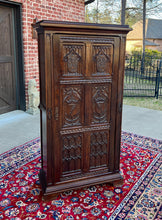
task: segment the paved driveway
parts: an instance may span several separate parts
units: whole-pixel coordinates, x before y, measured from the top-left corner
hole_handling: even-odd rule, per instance
[[[31,115],[25,112],[17,110],[15,111],[0,115],[0,153],[2,153],[24,143],[40,136],[40,118],[39,114],[35,115]],[[123,107],[123,111],[122,130],[129,132],[162,140],[162,111],[158,111],[142,108],[132,106],[124,105]]]
[[[157,139],[162,140],[162,111],[153,110],[145,108],[142,108],[134,106],[124,105],[123,108],[122,128],[123,131],[128,131],[136,134],[154,138]]]

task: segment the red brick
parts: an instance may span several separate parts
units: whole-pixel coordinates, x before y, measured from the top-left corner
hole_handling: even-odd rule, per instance
[[[43,20],[41,19],[49,20],[53,19],[58,20],[75,21],[79,21],[84,22],[84,0],[56,0],[58,1],[48,0],[45,1],[41,0],[34,0],[30,1],[18,0],[12,0],[13,2],[17,2],[22,3],[22,19],[23,39],[24,61],[25,82],[26,104],[28,104],[28,83],[29,79],[34,78],[36,79],[38,90],[39,88],[39,79],[38,56],[38,45],[37,40],[33,39],[32,38],[32,29],[31,25],[33,21],[36,16],[38,20]]]

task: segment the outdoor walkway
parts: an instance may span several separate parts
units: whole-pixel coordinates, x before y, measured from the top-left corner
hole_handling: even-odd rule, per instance
[[[0,115],[0,154],[11,149],[15,147],[31,140],[40,136],[40,122],[39,118],[40,116],[39,114],[35,115],[31,115],[25,112],[18,110],[17,111],[13,111],[5,114]]]
[[[145,108],[142,108],[134,106],[124,105],[123,108],[122,128],[123,131],[133,132],[132,133],[140,135],[157,139],[162,140],[162,111],[153,110]]]
[[[0,154],[15,147],[40,136],[40,114],[35,115],[31,115],[22,111],[15,111],[0,115]],[[136,134],[154,138],[162,140],[162,111],[158,111],[142,108],[132,106],[124,105],[123,107],[123,111],[122,130],[124,131],[131,132]]]

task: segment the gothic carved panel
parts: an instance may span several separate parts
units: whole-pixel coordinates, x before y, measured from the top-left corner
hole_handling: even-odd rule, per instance
[[[92,52],[93,58],[92,56],[93,62],[93,70],[92,75],[102,76],[103,75],[111,75],[112,73],[112,45],[93,45],[92,48]]]
[[[82,86],[76,86],[74,87],[68,86],[63,88],[63,127],[72,126],[76,126],[81,125],[82,121],[81,114],[81,109],[83,108],[82,103],[82,95],[83,91]]]
[[[83,76],[84,70],[84,52],[85,48],[84,44],[62,44],[62,59],[63,61],[61,66],[62,70],[62,76],[68,77],[69,75],[70,77],[72,76],[74,77]]]
[[[100,131],[102,132],[97,132],[91,133],[90,142],[90,169],[95,168],[103,166],[107,166],[108,150],[108,131]]]
[[[62,159],[63,167],[62,165],[63,171],[62,169],[64,175],[65,174],[72,171],[76,171],[81,170],[81,166],[82,152],[82,135],[80,134],[72,134],[74,135],[69,135],[63,136],[62,141]]]
[[[110,85],[94,85],[96,86],[92,86],[92,123],[105,123],[109,122],[110,114],[110,100],[111,94],[110,89]]]

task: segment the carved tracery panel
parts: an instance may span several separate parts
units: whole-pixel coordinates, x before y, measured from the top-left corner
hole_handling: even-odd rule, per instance
[[[107,166],[108,148],[108,131],[103,131],[101,132],[97,132],[91,133],[90,142],[90,168],[96,168],[102,166]]]
[[[82,86],[76,86],[74,87],[68,86],[63,88],[63,127],[72,126],[76,126],[81,125],[82,121],[81,112],[82,107],[83,109],[82,102],[83,100],[82,96],[83,90]]]
[[[63,136],[62,143],[62,153],[63,173],[64,175],[67,172],[71,171],[75,171],[75,170],[79,171],[81,168],[82,150],[82,135],[80,134],[72,134],[74,135],[69,135]]]
[[[92,75],[102,76],[103,75],[111,75],[112,73],[112,49],[113,49],[112,45],[94,45],[92,46],[92,50],[93,58],[92,56],[93,62],[93,70]]]
[[[110,114],[110,85],[94,85],[96,86],[92,86],[92,119],[92,123],[107,123],[109,122]]]
[[[62,76],[68,77],[69,76],[74,77],[83,76],[84,72],[84,53],[85,48],[84,44],[75,44],[75,45],[71,43],[72,44],[68,43],[70,44],[63,44],[62,47],[62,61],[63,61],[61,66],[62,70]]]

